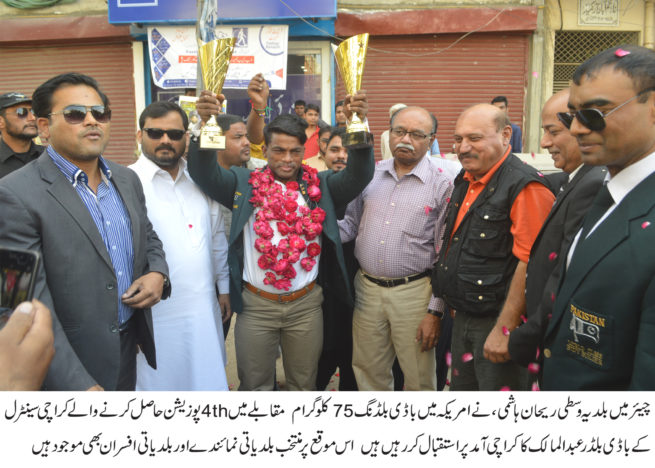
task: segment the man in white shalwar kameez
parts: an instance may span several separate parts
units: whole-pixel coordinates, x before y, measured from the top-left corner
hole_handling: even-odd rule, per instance
[[[185,130],[188,126],[186,113],[174,103],[155,102],[146,108],[140,116],[137,138],[142,148],[142,153],[136,163],[130,166],[138,175],[143,185],[149,219],[164,245],[172,289],[169,300],[157,304],[152,308],[157,360],[157,370],[149,367],[142,353],[137,355],[137,377],[136,390],[157,390],[180,391],[203,390],[228,390],[225,369],[225,354],[222,323],[231,313],[228,293],[217,296],[215,286],[221,291],[229,291],[229,274],[227,264],[227,244],[222,216],[217,203],[206,196],[193,182],[186,171],[186,161],[181,158],[186,146]]]

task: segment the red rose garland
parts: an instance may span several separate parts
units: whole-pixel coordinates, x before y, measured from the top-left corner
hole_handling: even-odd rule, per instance
[[[264,284],[271,285],[277,289],[288,291],[291,286],[291,281],[297,274],[293,265],[299,261],[302,268],[310,272],[316,263],[315,258],[322,252],[319,243],[312,242],[307,245],[306,241],[312,241],[321,234],[325,211],[319,207],[312,209],[306,206],[298,206],[297,200],[299,185],[296,181],[287,182],[284,194],[280,184],[276,184],[271,170],[267,167],[252,172],[249,181],[253,189],[253,195],[250,201],[256,208],[260,208],[256,215],[254,226],[255,233],[258,237],[255,241],[255,249],[262,254],[258,260],[258,266],[266,271]],[[318,202],[321,197],[317,169],[304,165],[302,178],[307,184],[307,193],[311,201]],[[273,221],[282,238],[275,246],[271,240],[275,234],[271,225]],[[300,254],[306,250],[307,256],[300,260]]]

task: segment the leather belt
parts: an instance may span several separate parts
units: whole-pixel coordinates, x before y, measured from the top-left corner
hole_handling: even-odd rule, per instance
[[[286,303],[294,301],[304,296],[313,290],[316,282],[312,280],[312,282],[303,288],[293,292],[285,294],[276,294],[264,291],[256,287],[249,283],[245,282],[245,288],[257,295],[265,299],[275,302],[282,303]]]
[[[391,279],[387,279],[377,278],[369,275],[365,273],[361,273],[366,279],[380,286],[389,288],[408,283],[425,277],[431,275],[431,270],[427,270],[421,273],[401,278]]]

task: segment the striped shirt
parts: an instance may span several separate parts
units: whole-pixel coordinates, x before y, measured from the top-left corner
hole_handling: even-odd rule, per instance
[[[131,317],[133,310],[122,302],[121,297],[133,282],[133,261],[134,257],[131,222],[129,215],[120,195],[111,180],[112,175],[110,170],[103,158],[99,157],[98,163],[102,179],[97,189],[97,194],[89,187],[87,174],[62,156],[49,145],[47,152],[55,164],[77,192],[96,225],[111,259],[118,286],[117,290],[119,307],[117,312],[119,324],[124,324]]]
[[[452,178],[431,162],[428,156],[421,159],[411,172],[399,179],[394,167],[394,159],[384,160],[377,164],[373,179],[358,197],[349,204],[344,219],[339,222],[342,243],[356,238],[355,254],[363,271],[370,275],[385,278],[399,278],[417,274],[432,268],[441,247],[446,209],[452,190]],[[443,310],[443,304],[437,298],[431,298],[430,309]]]

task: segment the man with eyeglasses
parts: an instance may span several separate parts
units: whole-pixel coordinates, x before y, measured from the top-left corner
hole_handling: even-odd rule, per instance
[[[444,313],[444,303],[432,296],[430,284],[431,270],[440,247],[447,202],[453,186],[448,176],[431,161],[429,149],[435,135],[435,122],[427,110],[419,107],[405,107],[392,115],[388,141],[394,158],[377,163],[372,181],[349,206],[340,227],[342,242],[356,239],[355,254],[361,267],[355,278],[356,299],[353,320],[353,367],[359,390],[394,390],[392,365],[396,356],[405,377],[405,388],[409,390],[436,390],[436,365],[434,348],[439,338],[441,319]]]
[[[446,221],[444,244],[435,267],[432,284],[436,295],[444,300],[454,313],[452,344],[451,390],[499,390],[505,387],[515,390],[525,390],[528,386],[528,371],[509,359],[508,334],[519,325],[524,308],[526,269],[531,247],[554,201],[554,196],[546,186],[542,175],[511,153],[510,140],[512,130],[505,112],[489,104],[480,104],[466,109],[457,120],[454,138],[456,152],[464,170],[456,179]]]
[[[546,103],[541,113],[543,133],[540,145],[549,151],[556,167],[566,176],[564,185],[558,190],[555,202],[532,247],[527,268],[525,311],[526,322],[509,334],[509,352],[513,360],[523,366],[530,366],[534,370],[538,370],[534,364],[541,365],[543,358],[542,340],[548,321],[548,316],[552,314],[553,298],[557,290],[563,262],[573,239],[579,229],[592,201],[601,187],[607,171],[603,166],[592,166],[583,164],[577,141],[566,126],[558,118],[558,113],[566,111],[569,98],[569,88],[554,94]]]
[[[22,93],[10,92],[0,96],[0,178],[38,158],[45,148],[34,143],[33,140],[38,134],[35,116],[32,112],[31,99]]]
[[[543,389],[552,390],[655,390],[655,339],[655,217],[655,59],[655,51],[637,46],[621,46],[604,51],[581,64],[575,71],[568,104],[569,112],[559,115],[576,138],[585,164],[608,166],[608,181],[598,192],[567,254],[564,277],[556,294],[552,317],[545,334]]]
[[[101,156],[108,142],[111,116],[109,101],[92,77],[75,73],[66,73],[49,79],[34,91],[32,103],[40,133],[48,138],[49,146],[37,160],[0,180],[0,245],[39,250],[44,262],[36,278],[35,296],[52,310],[56,352],[44,384],[46,390],[133,390],[135,386],[137,347],[143,352],[152,367],[156,365],[150,307],[169,295],[168,269],[161,243],[148,220],[141,183],[133,171],[105,159]]]
[[[140,115],[137,137],[142,153],[137,162],[129,167],[137,173],[143,185],[148,215],[162,242],[171,273],[171,282],[176,285],[169,299],[152,307],[158,363],[157,369],[150,368],[142,352],[137,357],[137,379],[136,390],[195,391],[228,390],[225,372],[225,354],[222,325],[231,315],[228,290],[229,286],[229,272],[227,266],[227,240],[225,236],[223,220],[218,204],[205,195],[194,183],[186,171],[186,162],[182,157],[186,147],[187,114],[178,105],[170,102],[153,102]],[[217,298],[216,285],[222,293]]]

